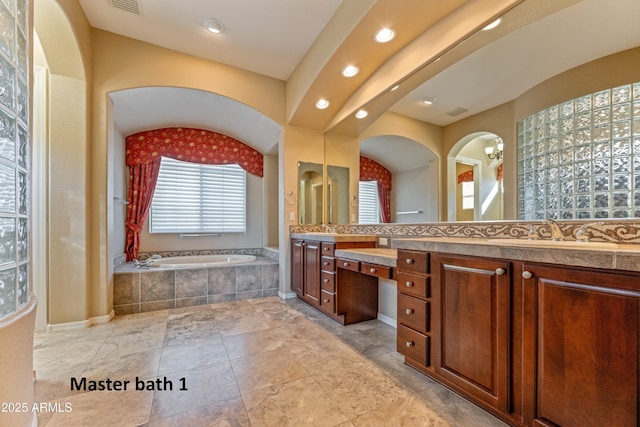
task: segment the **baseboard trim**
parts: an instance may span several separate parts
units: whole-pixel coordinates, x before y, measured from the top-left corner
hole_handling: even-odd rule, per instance
[[[279,291],[278,294],[281,299],[292,299],[297,297],[297,295],[295,292],[285,293]]]
[[[378,313],[377,316],[378,320],[397,329],[397,320],[394,319],[390,317],[380,313]]]
[[[71,322],[55,324],[47,324],[47,332],[49,333],[53,332],[73,330],[89,328],[90,326],[109,323],[115,315],[113,308],[110,313],[106,315],[89,318],[89,319],[82,321]]]

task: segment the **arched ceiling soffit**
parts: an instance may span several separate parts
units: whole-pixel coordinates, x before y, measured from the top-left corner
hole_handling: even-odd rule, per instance
[[[436,154],[420,143],[405,137],[394,135],[381,135],[366,139],[360,142],[360,154],[364,156],[372,159],[383,165],[393,173],[397,173],[412,170],[427,165],[432,161],[437,159]]]
[[[53,0],[35,0],[34,7],[34,28],[39,38],[51,73],[81,80],[86,80],[85,68],[79,44],[68,17],[58,3]]]
[[[245,143],[264,154],[275,154],[282,127],[273,120],[249,106],[232,99],[213,93],[199,90],[173,87],[142,87],[113,92],[109,95],[113,103],[113,117],[114,123],[124,136],[142,131],[167,127],[188,127],[209,130],[228,135]]]

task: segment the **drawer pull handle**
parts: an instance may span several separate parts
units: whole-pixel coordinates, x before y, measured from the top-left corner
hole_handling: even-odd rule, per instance
[[[525,271],[522,273],[522,277],[525,279],[530,279],[534,276],[533,275],[530,271]]]
[[[344,262],[343,266],[344,264],[344,267],[348,267],[349,265],[349,263],[348,262]]]
[[[413,287],[414,285],[412,281],[407,281],[405,284],[406,287]]]
[[[408,315],[410,315],[414,313],[414,310],[410,308],[409,308],[405,310],[405,313]]]
[[[502,268],[497,268],[495,271],[496,275],[504,275],[506,272],[506,270]]]
[[[406,264],[411,264],[415,261],[413,259],[409,258],[407,259],[406,260]]]
[[[328,283],[329,281],[330,280],[326,278],[324,279],[323,280],[324,283]]]
[[[370,273],[375,273],[376,271],[376,269],[375,268],[371,268],[370,271]]]
[[[411,341],[407,341],[406,343],[406,347],[410,348],[414,346],[414,343]]]
[[[324,303],[328,303],[331,301],[328,299],[324,299],[323,301]]]

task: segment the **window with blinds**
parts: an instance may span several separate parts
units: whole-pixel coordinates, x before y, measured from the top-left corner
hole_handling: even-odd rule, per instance
[[[377,183],[376,181],[359,181],[359,224],[375,224],[380,223],[380,209],[378,196]]]
[[[214,165],[190,163],[164,157],[163,156],[150,211],[150,233],[187,233],[202,232],[227,233],[246,232],[246,173],[239,165]]]

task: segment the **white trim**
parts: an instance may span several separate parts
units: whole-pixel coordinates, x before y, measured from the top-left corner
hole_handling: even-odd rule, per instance
[[[32,227],[31,233],[33,246],[31,255],[32,273],[32,290],[39,302],[36,312],[35,330],[40,331],[47,329],[48,315],[48,255],[47,251],[48,239],[48,138],[47,84],[48,76],[47,69],[41,66],[33,66],[33,86],[32,91],[33,95],[32,164],[32,213],[31,217]]]
[[[377,313],[377,319],[383,323],[384,323],[397,329],[397,320],[385,315],[381,313]]]
[[[281,299],[292,299],[297,297],[297,295],[295,292],[285,293],[284,293],[280,291],[279,290],[278,295]]]
[[[102,316],[93,317],[89,319],[83,321],[71,322],[56,324],[47,324],[47,332],[49,333],[63,331],[82,329],[89,328],[90,326],[109,323],[115,315],[114,309],[109,314]]]

